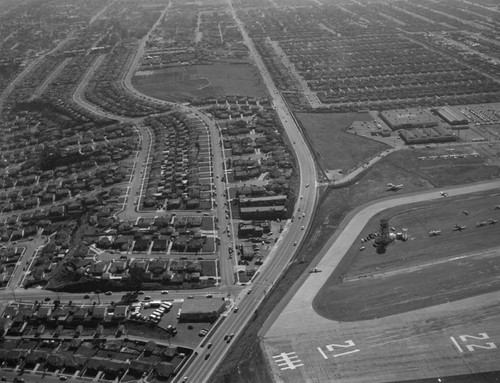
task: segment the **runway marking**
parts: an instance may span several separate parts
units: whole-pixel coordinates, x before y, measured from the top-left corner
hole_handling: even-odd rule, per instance
[[[343,348],[354,347],[355,345],[354,341],[350,340],[346,340],[344,344],[335,344],[325,345],[326,349],[330,352],[334,352],[336,347],[337,348]],[[337,357],[346,355],[358,352],[361,350],[359,349],[354,349],[356,350],[352,350],[333,355],[334,358]],[[328,357],[324,351],[319,347],[317,349],[323,357],[324,359],[328,359]]]
[[[485,342],[484,345],[472,344],[465,344],[470,340],[486,340],[490,339],[487,333],[478,333],[478,336],[466,335],[461,335],[458,337],[460,340],[470,352],[476,351],[476,349],[484,349],[488,350],[497,349],[496,343],[492,342]],[[457,340],[453,337],[450,338],[458,350],[462,353],[464,352],[463,348],[459,344]]]
[[[450,338],[455,346],[458,350],[458,351],[462,353],[464,352],[463,350],[455,339],[454,337],[450,336]]]
[[[297,357],[295,352],[291,352],[289,353],[282,353],[273,357],[280,368],[280,370],[295,369],[304,365],[300,362],[303,362]]]
[[[317,348],[320,353],[323,357],[324,359],[328,359],[327,355],[326,355],[320,347]]]

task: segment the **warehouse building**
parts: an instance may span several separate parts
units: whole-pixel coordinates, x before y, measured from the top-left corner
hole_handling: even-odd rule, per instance
[[[439,125],[437,120],[429,111],[422,109],[398,109],[394,110],[389,110],[380,112],[379,115],[387,124],[392,130],[408,129],[433,127]]]
[[[433,110],[442,120],[450,124],[451,125],[465,125],[469,123],[468,119],[463,116],[462,114],[455,110],[447,106],[443,107],[442,107],[434,109]]]
[[[400,136],[405,142],[405,143],[410,145],[415,144],[442,143],[443,142],[452,142],[457,140],[457,136],[453,135],[453,133],[447,129],[440,127],[436,126],[431,128],[416,128],[409,130],[404,129],[399,131]]]

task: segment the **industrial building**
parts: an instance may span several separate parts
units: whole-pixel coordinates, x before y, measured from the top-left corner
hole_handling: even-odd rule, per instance
[[[450,130],[437,126],[429,128],[416,128],[409,130],[404,129],[399,131],[400,137],[404,140],[406,144],[420,144],[437,143],[457,141],[457,137]]]
[[[395,110],[389,110],[380,112],[379,115],[389,127],[393,130],[433,127],[439,125],[437,120],[429,111],[422,109],[397,109]]]
[[[469,123],[468,119],[463,116],[462,114],[451,108],[447,106],[443,107],[441,107],[433,109],[434,113],[437,115],[444,121],[451,125],[465,125]]]

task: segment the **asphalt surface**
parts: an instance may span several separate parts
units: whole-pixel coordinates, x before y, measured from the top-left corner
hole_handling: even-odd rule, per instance
[[[400,329],[397,324],[415,321],[414,327],[427,323],[430,313],[422,314],[420,322],[415,311],[407,314],[370,321],[342,323],[326,319],[317,314],[312,307],[312,301],[321,288],[326,282],[366,224],[376,214],[392,207],[444,198],[437,189],[423,193],[404,195],[375,202],[360,209],[344,221],[341,228],[323,249],[317,268],[322,272],[309,274],[301,286],[295,286],[296,292],[265,335],[263,342],[273,374],[277,382],[302,382],[306,381],[329,382],[335,376],[337,382],[360,381],[389,381],[387,374],[380,380],[375,379],[375,365],[379,364],[388,375],[392,373],[388,365],[398,356],[409,353],[407,339],[410,335],[403,337],[401,348],[397,348],[392,344],[390,349],[377,350],[356,365],[356,372],[367,374],[364,380],[353,371],[345,371],[345,376],[340,376],[334,365],[327,362],[328,354],[322,349],[324,357],[317,349],[329,340],[335,346],[347,348],[352,340],[349,336],[363,338],[367,343],[366,348],[372,350],[375,346],[365,339],[378,339],[382,342],[396,343],[396,332],[404,333],[407,329]],[[300,373],[281,369],[276,360],[282,352],[293,353],[305,359],[304,368]],[[450,196],[500,189],[500,181],[489,182],[458,187],[446,190]],[[489,333],[497,334],[500,330],[497,326],[487,322],[490,316],[485,321]],[[430,365],[424,363],[413,368],[421,368],[422,376],[426,376]],[[440,342],[435,348],[440,356],[444,354],[443,346]],[[420,345],[429,340],[424,338],[425,330],[421,330]],[[396,371],[402,363],[391,365]],[[457,301],[456,306],[461,307],[462,303]],[[354,347],[345,351],[354,351]],[[456,307],[451,302],[449,307]]]

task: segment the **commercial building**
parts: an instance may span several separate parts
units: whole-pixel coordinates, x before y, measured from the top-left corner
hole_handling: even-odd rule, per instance
[[[185,300],[182,306],[179,319],[179,322],[214,322],[224,310],[226,305],[226,301],[215,299],[203,298],[205,299],[193,299]]]

